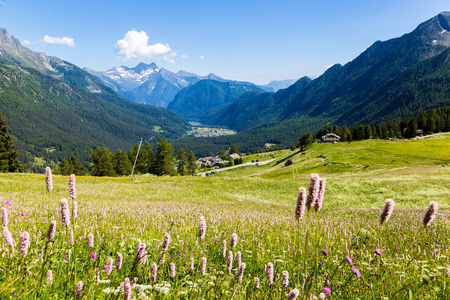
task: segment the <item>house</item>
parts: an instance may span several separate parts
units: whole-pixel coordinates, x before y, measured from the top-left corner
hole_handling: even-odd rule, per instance
[[[340,142],[340,136],[337,135],[333,133],[329,133],[323,136],[322,137],[322,142],[325,143],[333,143]]]
[[[240,158],[240,155],[236,153],[232,153],[234,154],[228,155],[234,160],[238,158]]]

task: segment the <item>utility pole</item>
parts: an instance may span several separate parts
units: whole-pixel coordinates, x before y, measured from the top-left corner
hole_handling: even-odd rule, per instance
[[[133,175],[135,167],[139,153],[141,146],[143,138],[141,138],[138,150],[136,156],[132,171],[131,176],[131,183],[133,183]]]

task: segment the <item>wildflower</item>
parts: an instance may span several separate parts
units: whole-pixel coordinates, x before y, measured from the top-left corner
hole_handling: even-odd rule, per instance
[[[375,253],[381,257],[383,256],[380,250],[378,249],[377,249],[373,251],[375,252]]]
[[[111,273],[112,272],[113,260],[110,256],[108,259],[108,260],[105,270],[107,275],[109,276]]]
[[[70,224],[70,214],[68,206],[68,203],[66,199],[64,197],[61,201],[61,212],[62,222],[63,226],[68,227]]]
[[[324,293],[327,294],[331,293],[331,289],[327,287],[326,286],[323,290]]]
[[[72,228],[69,228],[69,243],[70,245],[74,245],[74,234]]]
[[[289,272],[287,271],[283,271],[282,274],[282,285],[285,287],[289,286]]]
[[[353,272],[357,277],[361,277],[360,271],[358,269],[354,268],[351,269]]]
[[[69,178],[69,194],[71,199],[75,199],[76,197],[75,179],[75,175],[73,174],[71,174]]]
[[[47,191],[50,192],[53,190],[52,173],[51,169],[50,167],[46,167],[46,181]]]
[[[239,250],[236,254],[236,260],[237,268],[240,268],[241,262],[241,253]]]
[[[163,253],[167,252],[170,241],[170,234],[168,233],[164,233],[164,238],[162,247],[162,251]]]
[[[141,240],[139,239],[137,240],[136,249],[137,254],[140,250],[141,246]]]
[[[311,206],[315,201],[316,197],[317,198],[320,188],[320,177],[317,175],[319,174],[311,174],[310,185],[309,190],[309,194],[307,198],[306,205],[306,206],[308,209],[309,210]]]
[[[345,258],[350,265],[353,265],[353,262],[351,258],[347,256]]]
[[[30,239],[29,234],[28,232],[24,232],[21,234],[19,246],[19,251],[21,255],[25,257],[27,255],[28,249],[30,245]]]
[[[7,226],[3,227],[3,239],[5,244],[13,247],[14,246],[14,242],[11,234],[7,227],[5,227]],[[22,238],[21,239],[22,241]]]
[[[5,227],[7,227],[8,223],[8,212],[7,207],[6,209],[5,207],[1,209],[2,226]]]
[[[428,209],[425,214],[423,218],[423,223],[424,227],[427,227],[434,219],[436,215],[438,209],[438,205],[437,202],[433,201],[430,204]]]
[[[96,258],[96,253],[92,252],[91,251],[91,256],[94,261]]]
[[[190,271],[193,271],[194,269],[194,259],[192,256],[190,259]]]
[[[140,245],[140,249],[138,253],[138,259],[140,259],[141,263],[144,264],[145,264],[147,260],[147,256],[146,245],[147,244],[143,243]]]
[[[48,270],[47,273],[47,278],[46,276],[47,282],[47,284],[52,284],[53,277],[52,272],[52,270]]]
[[[90,248],[94,248],[94,235],[91,233],[89,233],[88,236],[88,247]]]
[[[319,212],[322,206],[323,202],[324,194],[325,190],[326,180],[325,178],[320,178],[319,183],[319,190],[316,198],[312,205],[316,211],[317,212]]]
[[[299,295],[299,291],[298,289],[294,289],[290,291],[286,299],[287,300],[295,300]]]
[[[170,267],[169,265],[170,271],[170,277],[173,278],[175,277],[176,272],[175,265],[174,263],[170,263]]]
[[[226,257],[226,247],[227,243],[226,240],[223,240],[222,247],[222,257]]]
[[[94,283],[97,284],[99,283],[100,279],[99,273],[99,269],[97,268],[95,268],[94,273]],[[105,269],[105,264],[104,267]]]
[[[200,273],[203,277],[205,275],[206,271],[206,265],[207,259],[206,257],[202,257],[201,263],[200,266]]]
[[[123,258],[122,254],[118,253],[117,255],[116,270],[119,271],[121,269],[122,265]]]
[[[151,281],[156,282],[157,274],[158,267],[157,267],[156,263],[153,263],[151,269]]]
[[[320,299],[318,300],[324,300],[326,296],[325,295],[324,293],[320,293],[318,298]]]
[[[72,215],[73,213],[73,218],[77,218],[77,202],[73,202],[73,207],[72,211],[73,209]]]
[[[23,211],[21,214],[22,217],[26,215],[25,214]]]
[[[203,216],[200,217],[199,226],[199,233],[198,235],[201,241],[202,240],[205,238],[206,230],[206,221]]]
[[[322,253],[326,256],[328,255],[328,253],[326,249],[322,249]]]
[[[385,206],[380,216],[380,224],[387,222],[393,211],[393,210],[395,203],[392,199],[387,199],[386,202]]]
[[[259,289],[260,287],[260,279],[259,278],[255,278],[255,289]]]
[[[237,235],[238,234],[234,233],[231,235],[230,246],[232,249],[236,246],[237,242]]]
[[[71,254],[71,250],[70,249],[66,251],[63,263],[65,264],[69,264],[68,263],[70,259]]]
[[[237,279],[238,283],[242,283],[244,271],[246,267],[246,264],[244,263],[242,263],[239,268],[238,275],[237,274]]]
[[[82,281],[80,281],[76,284],[75,293],[76,299],[80,299],[81,297],[83,286],[83,285]]]
[[[132,291],[130,283],[128,278],[126,278],[123,286],[124,298],[124,300],[130,300],[131,298]],[[156,281],[156,277],[155,275],[155,279]]]
[[[50,240],[52,240],[54,238],[56,230],[56,221],[54,220],[50,222],[49,229],[47,234],[47,238]]]
[[[232,266],[233,256],[233,252],[231,251],[228,252],[227,263],[227,273],[231,274]]]
[[[11,204],[10,200],[7,199],[5,202],[8,206],[11,206]]]
[[[298,194],[297,203],[295,211],[295,217],[299,220],[303,218],[305,212],[306,204],[306,189],[302,187],[299,190]]]
[[[273,283],[273,265],[270,261],[267,265],[267,280],[270,282],[268,283]]]

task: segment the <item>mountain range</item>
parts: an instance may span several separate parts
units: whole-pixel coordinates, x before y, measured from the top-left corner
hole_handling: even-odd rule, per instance
[[[234,136],[204,140],[194,145],[189,139],[184,139],[178,143],[190,144],[199,151],[203,149],[211,149],[216,152],[224,143],[236,144],[245,151],[253,151],[268,142],[286,146],[295,141],[304,131],[315,131],[329,123],[337,124],[341,126],[352,126],[362,123],[380,123],[391,119],[416,115],[425,110],[450,105],[450,12],[443,12],[421,24],[413,31],[400,37],[384,41],[377,41],[352,61],[344,65],[337,64],[328,69],[325,73],[311,81],[304,77],[288,88],[275,93],[265,92],[253,92],[245,93],[228,106],[215,113],[217,117],[211,124],[227,126],[242,132]],[[253,144],[258,141],[257,147],[249,144],[250,136]]]
[[[106,146],[111,149],[128,149],[142,138],[148,139],[153,136],[157,139],[164,137],[172,139],[183,136],[189,126],[181,116],[167,110],[129,101],[105,85],[96,77],[68,62],[40,53],[34,52],[24,46],[4,29],[0,29],[0,111],[9,124],[21,152],[29,152],[38,157],[47,156],[56,160],[67,159],[71,154],[75,154],[85,162],[89,161],[89,149],[98,146]]]
[[[115,67],[103,72],[96,71],[85,67],[84,70],[101,79],[103,83],[126,98],[135,102],[166,108],[174,99],[177,93],[184,88],[193,85],[202,80],[213,80],[219,82],[229,82],[235,85],[254,86],[255,88],[267,91],[276,91],[281,88],[284,88],[292,84],[292,80],[273,81],[264,86],[259,86],[253,83],[225,79],[212,73],[206,76],[202,76],[184,71],[174,73],[153,63],[147,64],[141,62],[137,66],[130,68],[125,66]]]

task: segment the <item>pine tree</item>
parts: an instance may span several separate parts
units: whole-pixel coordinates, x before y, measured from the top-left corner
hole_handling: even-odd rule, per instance
[[[155,174],[159,176],[165,175],[169,175],[173,176],[176,172],[173,164],[175,160],[174,153],[173,155],[174,149],[173,147],[166,139],[162,138],[157,144],[158,145],[157,149]]]
[[[15,150],[14,142],[12,138],[8,133],[9,130],[6,121],[0,113],[0,172],[23,172],[23,166],[17,158],[19,156],[19,152]]]
[[[114,155],[105,147],[97,147],[95,151],[90,150],[90,156],[92,161],[94,165],[91,172],[93,176],[115,176],[116,174],[112,163]]]
[[[190,153],[188,159],[188,174],[194,176],[196,173],[198,165],[197,164],[197,159],[193,151],[190,151]]]
[[[75,155],[72,155],[69,161],[70,164],[72,168],[72,173],[70,174],[74,174],[78,176],[86,174],[85,173],[86,169],[81,163]]]
[[[126,153],[118,148],[115,155],[114,156],[114,169],[117,175],[121,176],[124,175],[130,175],[132,170],[132,166],[130,161]]]
[[[184,148],[180,148],[178,152],[177,160],[179,161],[177,170],[179,174],[183,176],[186,175],[187,175],[188,170],[187,169],[188,165],[188,161],[186,156],[186,152]]]

